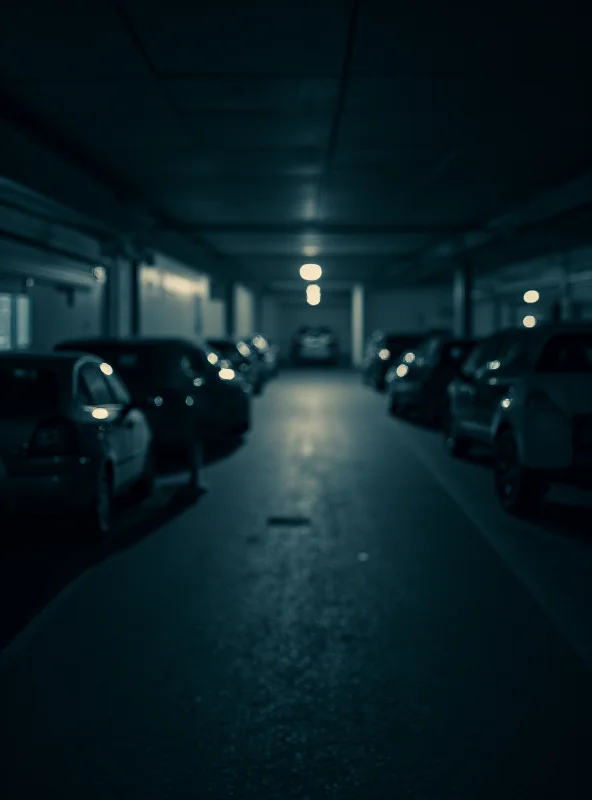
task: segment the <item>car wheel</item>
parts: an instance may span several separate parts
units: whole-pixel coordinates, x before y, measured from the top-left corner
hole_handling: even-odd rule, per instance
[[[155,457],[151,448],[147,454],[145,467],[142,476],[136,485],[132,488],[132,494],[135,501],[140,502],[151,497],[154,491],[155,478],[156,474]]]
[[[389,398],[387,406],[388,414],[395,417],[399,415],[399,407],[398,403],[396,399],[393,395],[389,395]]]
[[[518,449],[515,437],[511,430],[506,430],[497,437],[494,449],[494,483],[496,494],[502,507],[509,513],[520,515],[534,512],[542,502],[548,489],[548,483],[545,478],[534,471],[523,466],[520,462]]]
[[[470,440],[459,433],[452,414],[449,411],[446,415],[445,427],[445,444],[448,451],[452,456],[459,458],[467,456],[470,450],[471,444]]]
[[[113,529],[113,480],[111,471],[108,465],[103,465],[100,469],[96,479],[91,506],[82,515],[82,519],[75,520],[83,527],[83,534],[92,541],[102,542],[108,539]]]

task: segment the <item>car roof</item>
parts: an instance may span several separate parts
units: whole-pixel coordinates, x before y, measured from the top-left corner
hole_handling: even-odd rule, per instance
[[[190,345],[196,347],[200,347],[199,343],[188,338],[176,337],[131,337],[127,338],[109,337],[82,337],[80,338],[70,338],[59,342],[57,346],[64,348],[70,345],[75,345],[77,349],[83,346],[133,347],[180,346],[185,346]]]
[[[0,351],[0,366],[11,361],[26,366],[46,366],[56,371],[63,372],[71,371],[76,363],[81,359],[101,363],[102,359],[94,355],[83,352],[65,351],[50,352],[41,350],[30,350],[24,351],[14,350]]]

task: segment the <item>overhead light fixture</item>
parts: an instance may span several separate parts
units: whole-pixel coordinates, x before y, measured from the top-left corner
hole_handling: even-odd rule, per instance
[[[538,291],[534,290],[529,290],[524,293],[523,298],[524,302],[529,304],[536,303],[540,299],[540,295]]]
[[[523,323],[524,327],[528,328],[532,328],[536,326],[537,322],[536,318],[532,315],[526,315],[523,319]]]
[[[304,264],[300,269],[300,275],[302,279],[310,281],[315,281],[319,279],[322,274],[322,270],[320,266],[316,264]]]
[[[312,258],[317,256],[319,252],[319,247],[315,245],[307,245],[303,247],[303,253],[306,257],[310,257]]]
[[[319,285],[315,284],[311,284],[307,286],[306,295],[307,303],[314,306],[319,304],[321,300],[321,290]]]

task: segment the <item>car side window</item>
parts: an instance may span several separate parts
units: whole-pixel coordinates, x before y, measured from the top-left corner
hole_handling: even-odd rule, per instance
[[[461,370],[462,374],[466,377],[474,377],[479,369],[486,364],[487,340],[474,348],[463,364]]]
[[[80,367],[79,376],[79,381],[86,389],[86,391],[91,400],[90,405],[109,405],[116,402],[110,391],[105,377],[96,363],[87,362]]]
[[[499,347],[495,357],[499,364],[501,369],[510,368],[521,368],[525,366],[526,358],[525,341],[522,335],[517,333],[505,336]]]
[[[131,402],[131,398],[130,394],[122,380],[114,372],[109,376],[104,376],[114,400],[116,404],[126,405]]]

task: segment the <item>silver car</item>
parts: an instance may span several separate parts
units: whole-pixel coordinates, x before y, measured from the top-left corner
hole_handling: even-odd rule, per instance
[[[128,391],[109,364],[96,356],[72,353],[9,352],[0,353],[0,513],[14,514],[32,509],[41,513],[62,512],[76,520],[82,536],[103,538],[112,531],[114,499],[123,493],[132,492],[138,500],[152,494],[153,485],[152,434],[144,413],[132,405]]]

